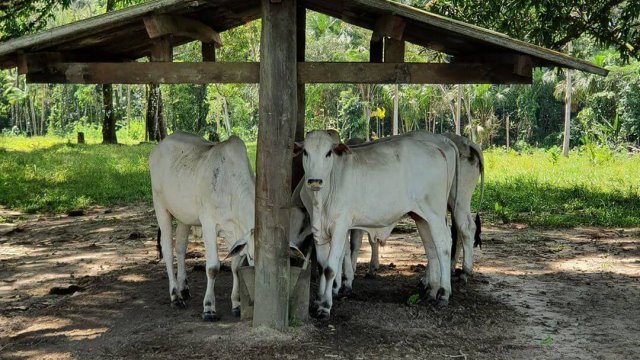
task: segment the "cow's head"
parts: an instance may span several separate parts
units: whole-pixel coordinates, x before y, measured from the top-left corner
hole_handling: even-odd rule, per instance
[[[320,190],[329,178],[333,165],[335,157],[351,152],[348,146],[342,143],[337,132],[330,130],[317,130],[308,133],[303,143],[295,143],[295,149],[296,153],[302,152],[305,175],[305,186],[312,191],[316,191]]]

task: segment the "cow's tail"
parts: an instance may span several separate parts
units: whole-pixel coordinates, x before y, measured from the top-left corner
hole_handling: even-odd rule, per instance
[[[159,227],[157,233],[157,238],[156,247],[158,254],[158,258],[161,259],[163,258],[162,252],[161,237],[161,230]]]
[[[484,194],[485,185],[484,166],[484,161],[482,151],[474,144],[476,146],[471,146],[471,150],[476,153],[477,158],[478,156],[481,182],[481,189],[479,202],[475,219],[476,231],[474,235],[474,247],[481,247],[482,243],[481,236],[481,221],[480,214],[482,206]]]

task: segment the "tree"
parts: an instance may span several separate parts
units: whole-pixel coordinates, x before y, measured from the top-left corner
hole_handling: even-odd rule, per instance
[[[425,8],[430,11],[504,33],[513,37],[558,50],[562,49],[565,45],[584,36],[590,37],[603,47],[615,47],[626,61],[630,57],[638,58],[640,54],[640,1],[626,0],[548,0],[544,1],[534,0],[509,1],[495,0],[484,1],[472,0],[415,0],[411,4]]]
[[[105,84],[102,86],[103,104],[103,125],[102,130],[103,140],[103,144],[113,144],[117,143],[116,126],[116,120],[112,97],[113,91],[113,86],[110,84]],[[115,9],[115,0],[107,0],[106,11],[107,13]]]

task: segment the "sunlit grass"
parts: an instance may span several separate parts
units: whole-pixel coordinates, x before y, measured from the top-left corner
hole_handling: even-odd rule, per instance
[[[583,225],[606,226],[640,226],[640,157],[602,151],[598,154],[574,151],[569,158],[558,157],[553,151],[533,150],[523,154],[497,149],[486,151],[486,187],[483,209],[484,218],[494,222],[520,222],[538,226],[572,226]],[[0,137],[0,205],[13,209],[30,212],[62,212],[94,205],[112,206],[118,204],[144,203],[151,204],[151,194],[147,162],[153,144],[127,145],[78,145],[66,138],[50,137],[31,138],[11,137]],[[246,143],[251,163],[255,164],[256,143]],[[479,192],[477,190],[473,209],[476,209]]]

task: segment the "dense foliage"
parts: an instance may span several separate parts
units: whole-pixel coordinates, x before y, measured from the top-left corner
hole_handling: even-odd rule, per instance
[[[574,54],[611,70],[608,78],[574,72],[571,134],[572,146],[638,147],[640,143],[640,65],[636,59],[638,30],[637,3],[625,1],[571,1],[519,2],[487,1],[478,6],[474,0],[436,0],[432,1],[402,1],[407,3],[509,33],[513,36],[559,49],[568,41],[573,41]],[[457,94],[457,86],[402,85],[396,95],[394,85],[307,85],[306,119],[307,129],[332,127],[339,129],[344,137],[365,137],[368,130],[378,137],[390,134],[394,97],[399,96],[401,131],[427,128],[437,132],[452,130]],[[484,145],[506,145],[506,126],[508,120],[510,145],[521,148],[526,145],[552,146],[561,144],[565,73],[552,69],[535,69],[533,85],[503,86],[463,85],[462,120],[465,133]],[[5,133],[65,135],[81,129],[101,129],[103,111],[101,87],[91,85],[29,85],[13,71],[0,72],[0,128]],[[164,118],[169,131],[183,130],[202,134],[215,132],[223,138],[233,133],[251,141],[256,138],[258,93],[255,85],[185,85],[162,86]],[[367,61],[370,32],[318,13],[308,12],[306,58],[310,61]],[[259,56],[260,22],[256,21],[221,34],[225,46],[216,53],[218,61],[257,61]],[[129,128],[131,123],[144,118],[149,90],[146,85],[115,85],[112,90],[117,129]],[[107,0],[81,0],[62,4],[68,6],[56,10],[48,26],[57,25],[105,12]],[[446,61],[446,55],[409,44],[406,54],[407,61]],[[200,61],[200,44],[190,43],[175,49],[175,61]],[[115,2],[119,8],[137,1],[122,0]],[[602,23],[604,17],[610,17],[609,24]]]

